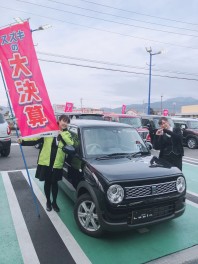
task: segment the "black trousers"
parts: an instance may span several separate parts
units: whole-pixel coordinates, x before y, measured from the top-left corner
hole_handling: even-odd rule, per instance
[[[167,161],[173,166],[174,166],[178,168],[182,171],[182,155],[177,155],[171,152],[169,155],[163,155],[161,158]]]
[[[51,203],[50,195],[52,191],[53,204],[54,203],[56,203],[56,201],[58,193],[58,182],[56,181],[54,181],[50,178],[52,177],[46,177],[44,185],[44,189],[46,197],[48,203]]]

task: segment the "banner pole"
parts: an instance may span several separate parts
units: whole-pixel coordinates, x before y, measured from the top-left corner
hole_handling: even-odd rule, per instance
[[[29,182],[31,191],[33,198],[36,209],[37,216],[40,217],[40,213],[37,198],[36,200],[36,196],[34,192],[30,176],[26,161],[22,146],[20,145],[22,144],[19,144],[21,153],[22,155],[23,160],[28,177]],[[14,115],[12,109],[12,108],[9,97],[6,84],[3,73],[2,68],[2,66],[0,66],[1,78],[2,76],[3,83],[5,90],[9,106],[11,114],[13,120],[16,133],[17,137],[18,138],[19,138],[19,134],[18,132],[16,123],[14,119]]]

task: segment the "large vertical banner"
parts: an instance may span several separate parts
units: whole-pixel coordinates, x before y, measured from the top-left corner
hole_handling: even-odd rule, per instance
[[[16,24],[0,30],[0,59],[10,99],[22,137],[30,137],[34,135],[38,135],[46,136],[53,135],[58,128],[54,114],[45,85],[38,62],[32,38],[32,32],[27,21],[21,24]]]
[[[66,101],[65,112],[72,112],[73,110],[73,103],[67,102]]]
[[[123,104],[122,107],[122,114],[125,114],[126,112],[126,105]]]

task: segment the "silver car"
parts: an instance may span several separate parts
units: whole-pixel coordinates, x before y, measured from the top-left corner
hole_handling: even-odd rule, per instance
[[[8,124],[4,118],[4,117],[0,112],[0,152],[1,156],[6,157],[10,154],[11,142],[11,135],[10,137],[11,132],[10,128]]]

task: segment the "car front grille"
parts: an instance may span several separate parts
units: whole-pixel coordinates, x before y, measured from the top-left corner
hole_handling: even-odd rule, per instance
[[[159,219],[165,217],[166,217],[173,214],[174,212],[174,205],[172,204],[164,206],[154,208],[153,210],[154,214],[153,218],[155,219]]]
[[[176,181],[172,181],[170,182],[160,183],[156,184],[146,185],[141,186],[125,187],[126,199],[137,198],[142,198],[146,197],[151,196],[161,195],[170,193],[175,192],[177,191],[176,186]]]

